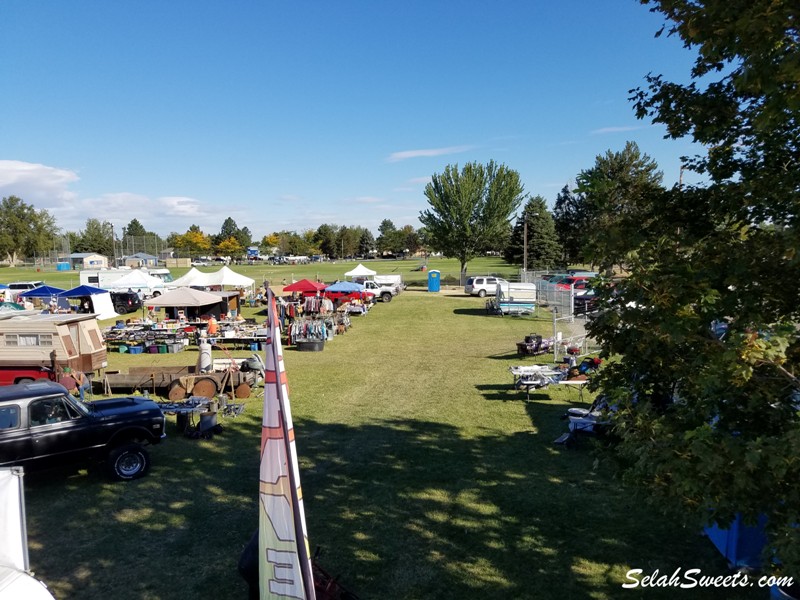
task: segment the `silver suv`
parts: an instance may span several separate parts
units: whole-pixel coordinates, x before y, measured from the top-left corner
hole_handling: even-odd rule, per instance
[[[476,295],[482,298],[488,294],[495,295],[498,284],[507,284],[508,282],[504,279],[492,276],[472,276],[467,278],[464,290],[465,293],[471,295]]]

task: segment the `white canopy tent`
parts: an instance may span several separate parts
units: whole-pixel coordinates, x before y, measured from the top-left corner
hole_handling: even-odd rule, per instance
[[[350,271],[345,273],[345,277],[363,277],[372,276],[376,275],[376,271],[374,271],[364,266],[363,264],[359,263],[357,267]]]
[[[203,273],[193,266],[187,273],[171,282],[173,286],[179,287],[190,286],[206,286],[211,284],[207,283],[210,274]]]
[[[129,273],[106,285],[108,288],[119,289],[131,289],[135,291],[142,288],[147,288],[150,290],[165,290],[164,280],[146,273],[135,268]]]
[[[252,287],[256,281],[251,278],[235,272],[225,265],[220,269],[213,273],[207,274],[209,282],[204,285],[213,285],[239,287]]]

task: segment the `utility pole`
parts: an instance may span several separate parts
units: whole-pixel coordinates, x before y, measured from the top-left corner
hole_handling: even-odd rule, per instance
[[[527,256],[528,234],[528,216],[526,211],[524,214],[524,221],[523,256],[523,283],[526,278],[527,270]]]

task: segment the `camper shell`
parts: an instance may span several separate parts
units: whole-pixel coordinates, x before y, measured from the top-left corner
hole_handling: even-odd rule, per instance
[[[48,314],[25,312],[0,313],[0,386],[42,378],[55,380],[57,373],[67,367],[84,372],[93,372],[107,367],[107,350],[95,314]]]

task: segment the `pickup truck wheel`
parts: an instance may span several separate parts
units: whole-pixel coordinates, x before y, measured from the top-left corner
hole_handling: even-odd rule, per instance
[[[388,292],[384,292],[381,296],[382,301],[385,302],[391,302],[392,298],[392,294]]]
[[[114,306],[114,310],[120,315],[127,314],[128,310],[127,309],[127,305],[121,303]]]
[[[149,469],[150,465],[150,460],[149,453],[140,445],[134,443],[120,446],[111,450],[108,456],[107,463],[112,476],[117,480],[124,481],[132,480],[144,476]]]

